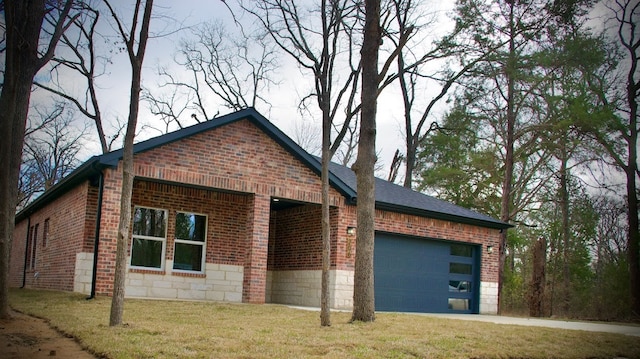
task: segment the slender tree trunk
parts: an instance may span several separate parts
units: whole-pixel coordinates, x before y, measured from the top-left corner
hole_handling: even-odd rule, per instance
[[[630,111],[629,128],[630,128],[628,165],[626,169],[627,185],[628,217],[629,228],[628,239],[628,255],[630,279],[631,305],[633,311],[636,316],[640,317],[640,243],[637,188],[636,177],[638,172],[637,155],[637,151],[638,125],[637,120],[638,106],[636,94],[640,89],[640,84],[633,81],[633,74],[631,71],[629,74],[627,94]],[[637,66],[638,60],[634,53],[631,63],[635,64],[632,68],[633,72],[637,71]]]
[[[365,19],[364,38],[361,52],[362,64],[361,123],[358,156],[353,168],[356,174],[358,194],[357,201],[357,231],[354,282],[354,292],[352,321],[359,321],[370,322],[375,320],[375,310],[373,265],[375,225],[375,188],[374,167],[376,160],[375,146],[378,81],[377,61],[381,35],[379,22],[380,18],[380,0],[365,0]]]
[[[331,326],[330,311],[330,277],[331,255],[330,220],[329,189],[329,171],[330,153],[328,143],[325,147],[325,133],[329,133],[330,129],[326,131],[323,127],[322,165],[321,177],[322,181],[322,274],[321,285],[322,289],[321,298],[321,326]]]
[[[405,173],[405,178],[403,184],[404,187],[411,188],[416,157],[416,136],[413,136],[413,129],[411,112],[412,102],[409,95],[410,90],[409,90],[407,82],[405,78],[405,63],[403,53],[401,50],[398,55],[397,61],[399,76],[399,80],[403,101],[405,125],[405,140],[406,150]]]
[[[120,214],[117,238],[116,253],[116,263],[114,277],[114,284],[109,325],[114,326],[122,324],[124,305],[126,266],[126,254],[130,230],[131,216],[131,201],[134,177],[133,158],[133,147],[140,100],[142,64],[148,38],[153,0],[146,0],[142,24],[140,31],[137,50],[133,49],[136,43],[135,38],[136,19],[141,5],[141,0],[137,0],[132,27],[132,31],[129,35],[126,43],[132,70],[129,114],[124,144],[122,165],[123,171]],[[122,39],[127,39],[126,35],[119,23]],[[117,22],[117,17],[107,2],[107,4]]]
[[[562,305],[562,309],[564,316],[568,315],[570,307],[570,270],[569,266],[570,246],[569,213],[568,172],[567,165],[567,155],[565,139],[563,137],[561,145],[561,166],[559,176],[560,174],[560,204],[562,228],[561,232],[562,238],[562,272],[563,280]]]
[[[127,127],[124,144],[122,166],[123,174],[121,191],[120,216],[117,236],[116,257],[116,264],[114,276],[114,287],[113,291],[109,325],[114,326],[122,324],[123,316],[125,290],[126,264],[126,257],[132,212],[131,209],[131,201],[133,186],[134,175],[133,162],[133,148],[139,103],[140,84],[141,74],[141,67],[133,66],[133,71],[131,85],[131,100]]]
[[[506,139],[504,177],[502,188],[501,211],[500,219],[507,224],[511,219],[511,197],[514,162],[514,131],[516,118],[514,102],[515,84],[515,41],[514,37],[516,31],[514,21],[514,4],[510,2],[510,28],[509,51],[505,72],[507,80],[507,88]],[[499,288],[498,313],[501,313],[503,298],[502,291],[504,279],[505,264],[507,255],[507,231],[503,230],[500,237],[499,254]]]
[[[321,288],[321,326],[331,326],[330,303],[330,268],[331,264],[330,211],[329,195],[330,191],[329,178],[329,167],[332,155],[331,148],[331,129],[332,119],[330,114],[331,110],[331,92],[328,75],[329,73],[329,30],[327,26],[327,7],[326,0],[321,0],[321,14],[323,30],[323,49],[321,54],[322,64],[321,75],[316,78],[321,90],[319,94],[319,103],[322,113],[322,142],[321,146],[322,152],[321,164],[322,198],[322,224],[321,228],[322,240],[322,265]]]

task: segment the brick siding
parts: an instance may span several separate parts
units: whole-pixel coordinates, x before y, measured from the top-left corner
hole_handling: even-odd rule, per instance
[[[320,177],[249,121],[239,121],[137,154],[134,161],[135,180],[132,205],[166,209],[169,213],[165,260],[173,259],[175,211],[194,212],[208,217],[206,253],[207,267],[230,266],[242,269],[243,283],[242,302],[262,303],[266,301],[267,271],[317,271],[321,269],[320,203],[321,199]],[[35,283],[32,272],[28,272],[28,285],[73,291],[73,268],[76,252],[93,253],[93,238],[97,201],[97,188],[84,183],[30,217],[33,225],[50,218],[51,230],[48,248],[38,251],[39,279]],[[376,210],[376,231],[480,244],[498,246],[499,230],[490,229],[409,215]],[[119,168],[104,170],[104,186],[96,287],[98,294],[110,294],[112,289],[122,176]],[[354,267],[355,235],[347,234],[347,227],[356,227],[356,206],[346,205],[344,197],[331,188],[330,200],[331,206],[332,270],[348,279]],[[26,233],[26,220],[16,225],[11,266],[11,286],[21,285]],[[481,282],[497,282],[497,249],[492,255],[482,251]],[[302,206],[274,211],[270,209],[273,197],[302,203]],[[153,272],[129,270],[139,277]],[[170,268],[165,268],[161,276],[174,276]],[[188,280],[197,284],[199,276]],[[342,303],[348,303],[348,299],[341,298]]]
[[[85,250],[93,245],[97,196],[97,189],[85,182],[30,216],[30,224],[32,228],[38,227],[35,262],[33,268],[26,268],[26,287],[63,290],[70,291],[74,290],[74,274],[76,258],[76,254]],[[24,220],[16,224],[12,245],[10,264],[10,285],[16,287],[22,286],[28,220]],[[45,244],[43,240],[44,224],[47,219],[49,223],[48,235]]]

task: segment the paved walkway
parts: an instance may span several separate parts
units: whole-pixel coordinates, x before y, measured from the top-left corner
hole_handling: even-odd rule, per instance
[[[416,313],[414,314],[443,318],[488,322],[492,323],[501,324],[531,326],[544,327],[564,329],[589,331],[596,332],[606,332],[640,337],[640,326],[617,324],[611,324],[599,322],[569,321],[549,319],[509,317],[505,316],[489,315],[459,314],[440,314]]]

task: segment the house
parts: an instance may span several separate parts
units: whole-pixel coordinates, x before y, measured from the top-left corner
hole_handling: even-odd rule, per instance
[[[246,109],[136,144],[134,148],[134,186],[132,200],[132,227],[127,259],[126,296],[256,303],[280,303],[305,306],[319,306],[321,278],[321,198],[320,161],[306,152],[254,109]],[[510,226],[503,222],[382,180],[376,180],[375,297],[377,310],[431,312],[491,313],[497,312],[498,273],[498,246],[500,234]],[[17,215],[10,264],[10,285],[16,287],[43,288],[86,293],[90,295],[111,295],[115,263],[115,252],[120,203],[122,150],[91,158]],[[347,309],[352,308],[357,196],[355,174],[348,168],[333,163],[330,169],[331,267],[331,307]]]

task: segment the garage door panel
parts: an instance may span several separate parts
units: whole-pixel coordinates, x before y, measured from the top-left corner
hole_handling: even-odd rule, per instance
[[[423,238],[404,237],[377,233],[374,253],[376,310],[385,311],[429,312],[464,312],[468,313],[477,311],[476,304],[477,293],[475,280],[479,270],[477,258],[478,252],[474,246],[457,244],[452,246],[452,242],[431,240]]]

